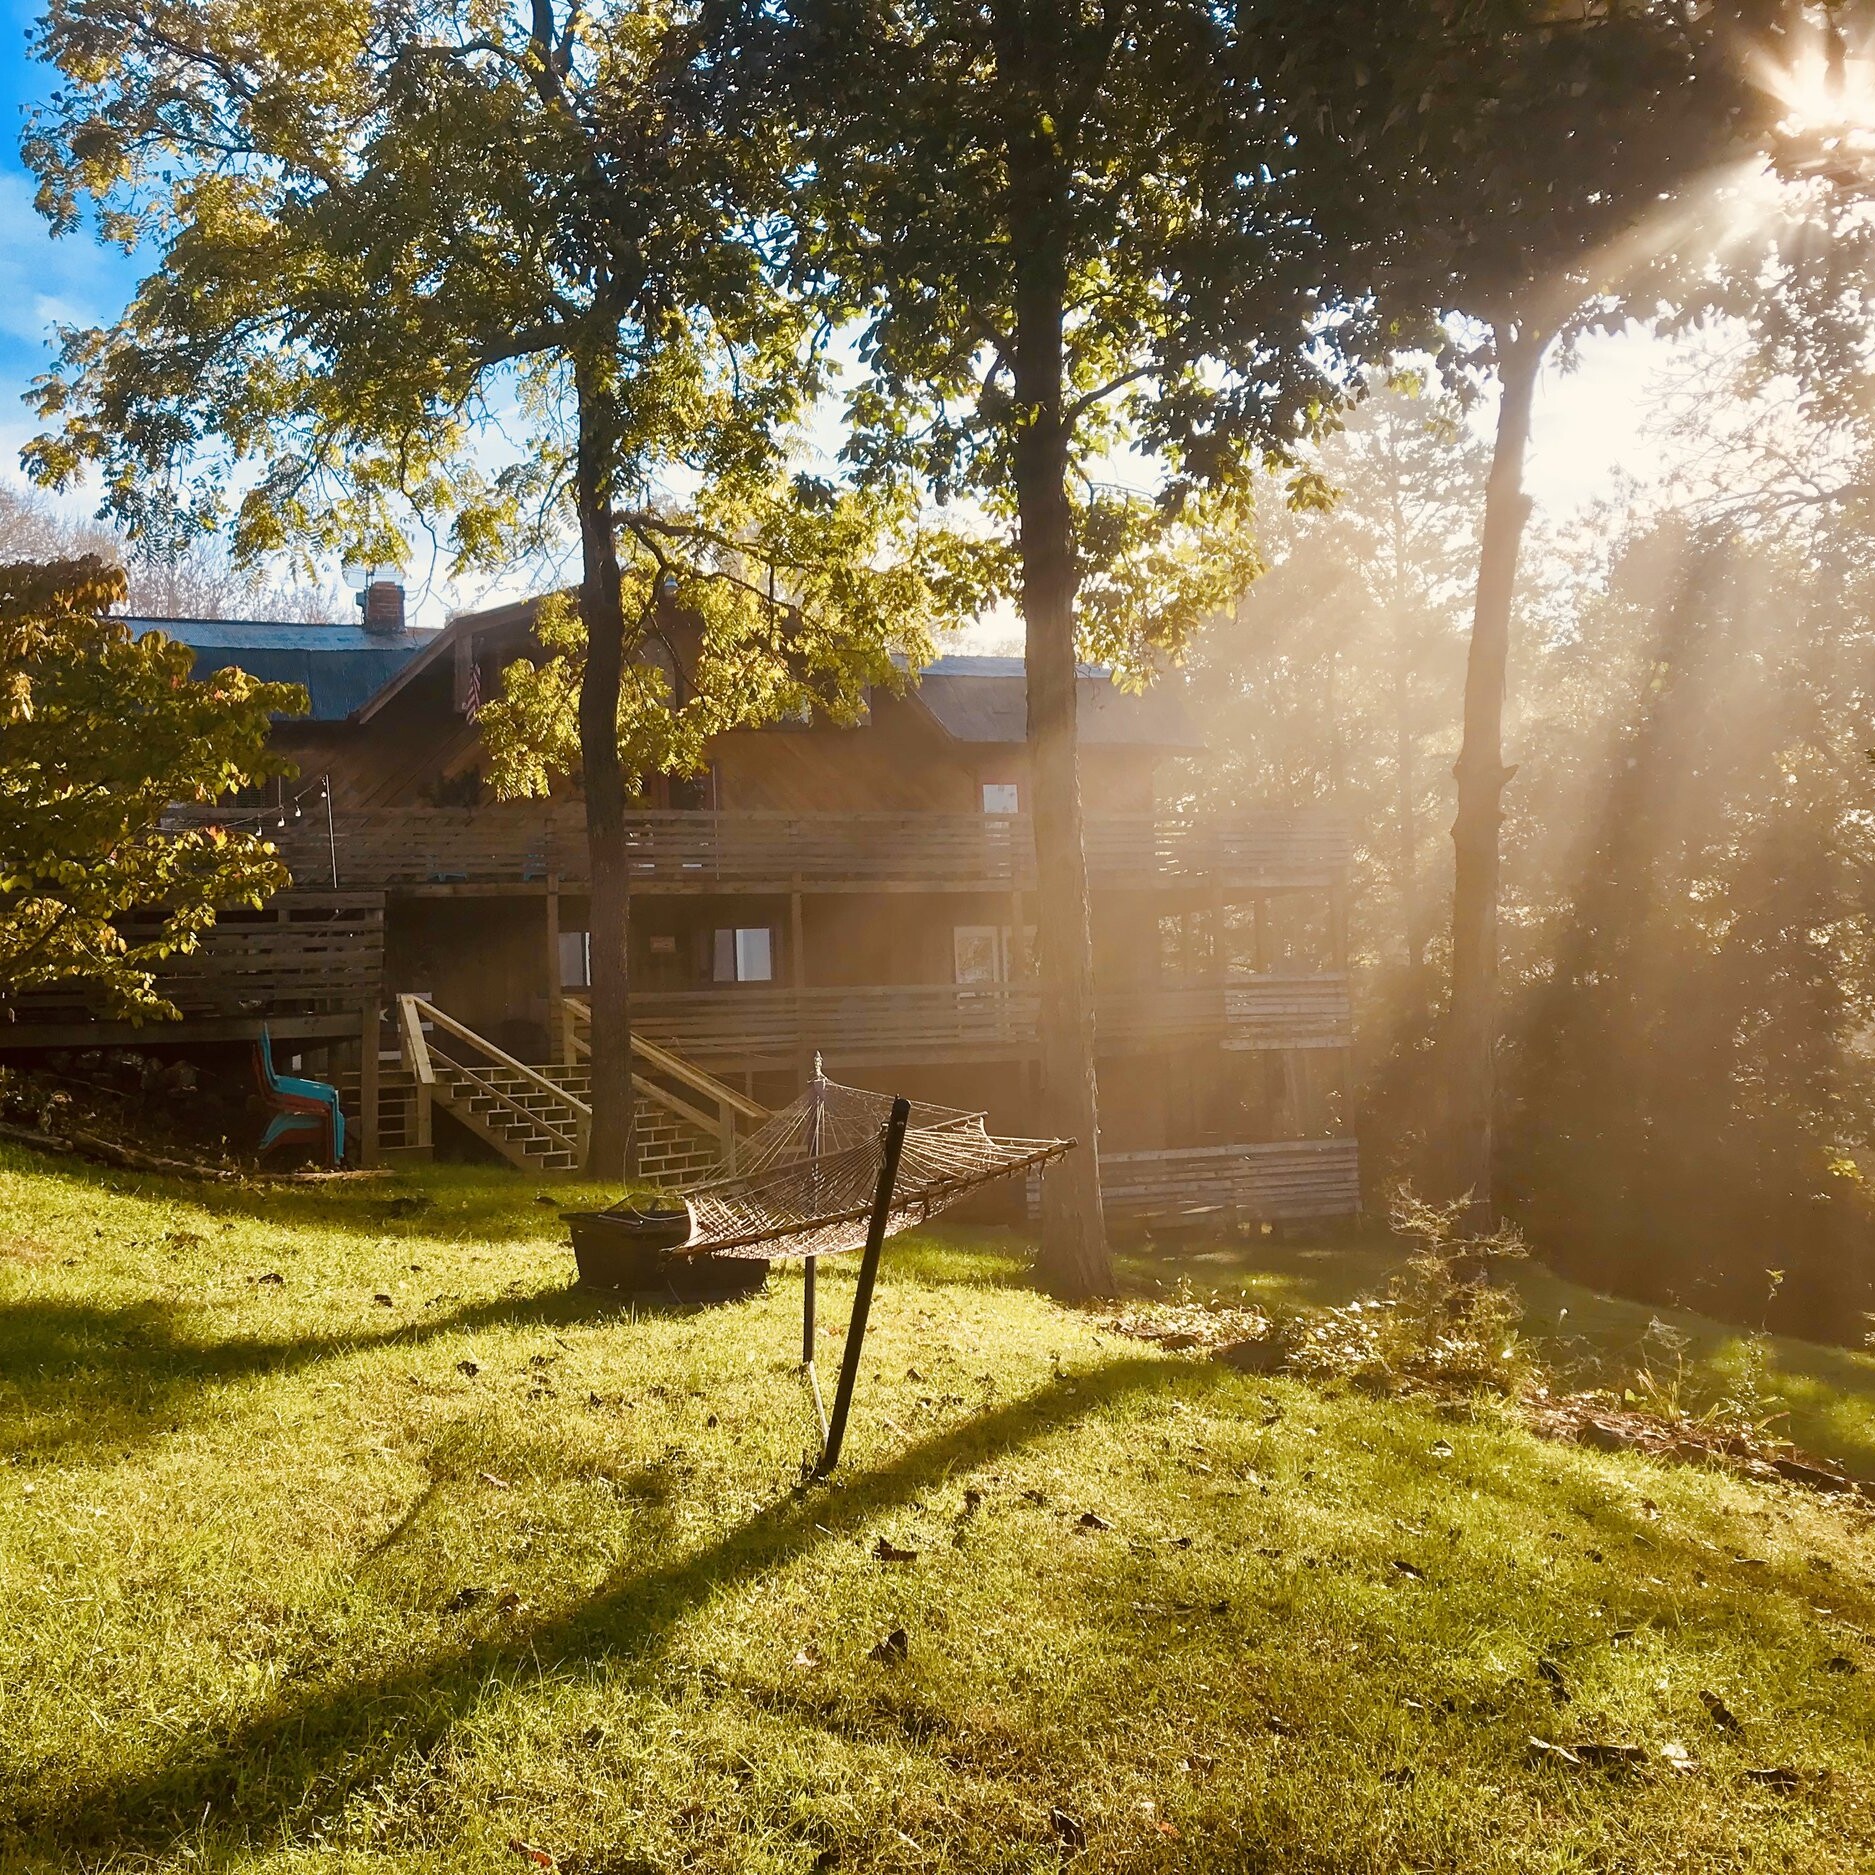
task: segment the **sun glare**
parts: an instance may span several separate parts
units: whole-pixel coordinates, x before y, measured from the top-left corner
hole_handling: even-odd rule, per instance
[[[1784,127],[1792,134],[1828,135],[1832,133],[1875,131],[1875,60],[1850,56],[1833,62],[1816,51],[1773,73],[1770,88],[1788,109]]]

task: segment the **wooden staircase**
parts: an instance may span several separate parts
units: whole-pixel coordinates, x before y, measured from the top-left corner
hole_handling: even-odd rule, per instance
[[[387,1156],[429,1157],[433,1147],[433,1113],[438,1106],[501,1157],[539,1175],[571,1175],[583,1168],[591,1123],[589,1060],[537,1066],[522,1063],[420,996],[401,995],[396,999],[400,1062],[379,1075],[380,1145]],[[638,1174],[649,1183],[681,1185],[724,1163],[732,1163],[739,1136],[768,1117],[768,1110],[661,1047],[634,1039]],[[589,1049],[576,1039],[575,1053],[589,1057]]]

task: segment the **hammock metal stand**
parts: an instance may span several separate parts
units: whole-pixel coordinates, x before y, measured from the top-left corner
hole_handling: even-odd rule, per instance
[[[808,1261],[805,1306],[808,1339],[805,1365],[821,1425],[822,1451],[808,1475],[816,1480],[828,1476],[838,1463],[855,1388],[874,1287],[891,1209],[911,1105],[903,1096],[895,1099],[885,1133],[879,1178],[856,1284],[852,1310],[831,1416],[823,1411],[812,1346],[813,1316],[812,1258]]]
[[[601,1277],[616,1287],[663,1288],[672,1300],[729,1300],[758,1291],[774,1258],[803,1262],[802,1368],[812,1397],[821,1449],[803,1460],[804,1478],[825,1479],[839,1461],[852,1406],[884,1241],[897,1232],[924,1222],[981,1185],[1019,1171],[1038,1169],[1072,1149],[1074,1141],[996,1138],[987,1132],[984,1113],[894,1099],[828,1082],[817,1054],[809,1087],[740,1146],[738,1166],[687,1190],[671,1208],[646,1212],[627,1201],[598,1213],[568,1214],[583,1275],[609,1253],[643,1279],[629,1284]],[[832,1410],[824,1402],[816,1361],[818,1258],[858,1249],[862,1257]],[[749,1268],[749,1280],[736,1281],[737,1268]]]

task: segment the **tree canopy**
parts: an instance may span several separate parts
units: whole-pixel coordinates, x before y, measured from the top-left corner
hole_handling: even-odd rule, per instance
[[[283,862],[259,836],[209,826],[175,833],[160,824],[174,802],[206,803],[290,770],[268,747],[269,714],[303,712],[308,699],[296,685],[261,683],[232,668],[195,681],[192,650],[155,631],[136,638],[110,611],[125,594],[122,570],[90,556],[78,560],[0,565],[0,1007],[9,1013],[22,995],[54,984],[81,984],[118,1017],[159,1019],[176,1015],[154,978],[163,958],[192,949],[223,908],[258,905],[289,881]]]
[[[149,242],[156,262],[115,326],[68,334],[38,398],[48,428],[27,453],[35,475],[57,486],[98,471],[109,511],[142,540],[226,525],[239,552],[342,553],[402,562],[416,523],[444,536],[458,566],[499,566],[572,528],[582,546],[578,602],[556,614],[549,665],[513,674],[514,694],[490,719],[506,784],[526,790],[578,768],[594,865],[593,1164],[615,1172],[629,1158],[631,1113],[624,799],[646,768],[693,766],[707,729],[821,703],[837,711],[929,650],[928,628],[962,606],[967,560],[930,546],[904,497],[800,473],[793,427],[823,380],[816,314],[780,286],[770,215],[787,173],[771,126],[723,136],[703,103],[694,10],[462,0],[322,0],[292,16],[141,0],[54,0],[39,45],[67,79],[27,139],[44,211],[65,227],[89,207],[104,236]],[[656,626],[676,605],[693,625],[686,643]]]

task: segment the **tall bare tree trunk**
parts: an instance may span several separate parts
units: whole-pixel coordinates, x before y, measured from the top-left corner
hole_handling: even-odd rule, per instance
[[[1452,832],[1455,850],[1452,981],[1444,1044],[1450,1188],[1454,1195],[1470,1194],[1472,1221],[1482,1225],[1496,1218],[1492,1178],[1495,1137],[1499,881],[1503,790],[1514,772],[1503,763],[1502,726],[1512,604],[1521,542],[1531,506],[1522,483],[1535,385],[1550,335],[1506,322],[1496,329],[1501,398],[1486,503],[1467,672],[1461,750],[1456,764],[1457,806]]]
[[[1021,555],[1032,811],[1037,860],[1040,979],[1040,1059],[1044,1124],[1049,1131],[1078,1140],[1079,1148],[1045,1175],[1038,1275],[1051,1293],[1072,1301],[1112,1293],[1113,1278],[1100,1185],[1091,924],[1078,754],[1075,602],[1078,583],[1067,481],[1070,439],[1064,404],[1065,263],[1054,233],[1059,157],[1025,126],[1016,151],[1018,276],[1016,300],[1015,393],[1022,417],[1015,462]]]
[[[1406,642],[1403,614],[1396,608],[1395,623],[1399,641],[1396,651],[1394,679],[1396,802],[1399,842],[1398,862],[1403,946],[1411,1011],[1415,1021],[1424,1013],[1426,934],[1422,923],[1417,862],[1418,845],[1416,760],[1411,715],[1411,658]]]
[[[630,873],[625,824],[625,790],[617,727],[626,635],[616,534],[610,388],[605,376],[613,367],[609,359],[583,362],[575,369],[578,410],[576,489],[582,549],[581,612],[588,640],[578,713],[591,873],[591,1129],[586,1168],[588,1175],[605,1179],[630,1178],[636,1170],[629,975]]]

